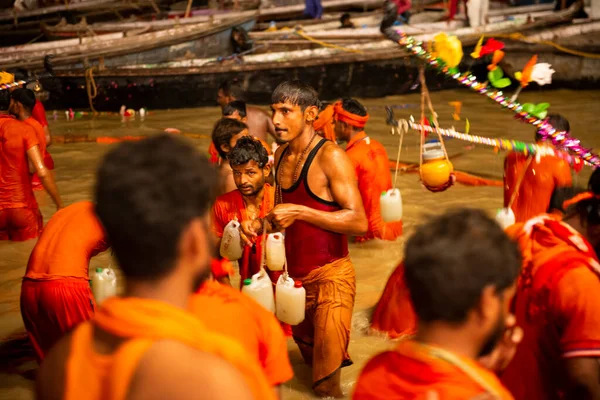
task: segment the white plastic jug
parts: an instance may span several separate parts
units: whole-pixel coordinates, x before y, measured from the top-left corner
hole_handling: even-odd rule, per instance
[[[266,245],[266,263],[269,270],[274,271],[282,271],[284,267],[285,261],[285,248],[284,237],[282,233],[273,233],[268,235]]]
[[[498,211],[495,218],[496,222],[503,228],[501,229],[505,229],[514,224],[516,219],[514,213],[511,208],[503,208],[499,210]]]
[[[305,318],[306,292],[300,281],[295,281],[285,273],[279,277],[276,287],[276,315],[279,320],[290,325],[299,325]]]
[[[263,269],[257,273],[253,275],[251,279],[244,279],[242,292],[251,297],[269,311],[273,313],[275,312],[275,308],[274,295],[271,280]]]
[[[241,240],[240,233],[239,229],[240,225],[236,220],[232,220],[226,225],[221,242],[220,249],[220,255],[225,258],[231,261],[235,261],[239,260],[242,256],[243,250],[243,246]]]
[[[399,189],[395,188],[386,191],[381,194],[380,199],[380,205],[381,215],[384,222],[388,222],[399,221],[402,219],[403,210],[402,205],[402,199],[401,194]]]
[[[97,268],[95,273],[92,278],[92,290],[96,303],[99,304],[103,302],[106,298],[111,297],[116,295],[117,285],[117,280],[116,276],[114,272],[111,268]]]

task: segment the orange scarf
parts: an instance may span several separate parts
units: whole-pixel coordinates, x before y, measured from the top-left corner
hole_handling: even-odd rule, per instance
[[[258,364],[248,356],[240,344],[216,333],[209,331],[201,321],[186,311],[162,302],[150,299],[113,297],[105,301],[92,320],[79,326],[73,335],[71,352],[67,363],[65,396],[66,400],[75,400],[82,399],[99,400],[104,397],[113,400],[121,400],[126,398],[130,382],[139,360],[152,343],[161,340],[173,340],[181,342],[200,351],[217,355],[231,364],[243,375],[249,388],[257,399],[274,399],[274,394]],[[109,357],[96,355],[97,358],[104,358],[102,365],[106,371],[108,382],[103,382],[88,373],[94,368],[98,368],[100,364],[89,359],[93,349],[93,324],[113,335],[129,339],[110,357],[114,358],[112,365],[105,362]]]
[[[319,114],[317,119],[313,123],[313,127],[315,131],[319,131],[323,132],[323,137],[328,140],[335,142],[336,138],[334,126],[334,106],[339,103],[332,104],[334,105],[329,105],[323,110]]]
[[[592,192],[591,191],[587,191],[579,194],[570,199],[563,202],[562,206],[563,210],[565,210],[571,206],[576,204],[582,201],[594,198],[600,199],[600,195],[596,195]]]
[[[345,110],[340,102],[339,102],[334,105],[335,119],[357,128],[364,128],[366,124],[369,119],[369,115],[361,116],[351,113]]]

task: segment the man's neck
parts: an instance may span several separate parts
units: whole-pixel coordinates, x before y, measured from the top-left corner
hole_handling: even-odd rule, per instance
[[[246,196],[242,194],[242,197],[246,206],[251,205],[253,205],[259,207],[261,206],[264,198],[264,194],[265,190],[264,185],[263,187],[259,192],[255,194],[250,196]]]
[[[313,126],[308,126],[301,134],[291,141],[289,143],[289,151],[291,154],[298,155],[302,153],[307,147],[310,143],[315,134]]]
[[[26,112],[23,112],[19,114],[18,118],[20,121],[24,121],[30,117],[32,115]]]
[[[190,297],[192,293],[191,283],[187,286],[180,277],[173,275],[158,281],[135,281],[126,283],[125,297],[135,297],[160,301],[182,309],[187,308]]]
[[[363,133],[364,131],[365,130],[362,130],[358,131],[353,131],[348,142],[352,141],[355,137]]]
[[[426,324],[419,324],[418,332],[415,337],[416,341],[432,346],[441,348],[459,355],[474,359],[478,357],[479,351],[475,337],[469,337],[469,332],[464,326],[456,327],[445,323],[433,322]]]

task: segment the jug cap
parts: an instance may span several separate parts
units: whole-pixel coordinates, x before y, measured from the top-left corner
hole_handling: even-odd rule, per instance
[[[298,280],[297,279],[294,283],[294,287],[297,288],[301,288],[302,286],[302,282]]]
[[[101,273],[103,270],[103,268],[96,268],[96,273]]]
[[[245,286],[247,286],[251,284],[252,283],[252,279],[244,279],[243,284]]]

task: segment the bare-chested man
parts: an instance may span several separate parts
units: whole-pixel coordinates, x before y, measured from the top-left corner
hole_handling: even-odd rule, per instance
[[[247,124],[250,135],[264,141],[266,141],[269,135],[276,139],[275,129],[269,115],[259,108],[252,106],[246,106],[247,117],[247,121],[244,122]],[[217,97],[217,101],[222,109],[229,103],[237,100],[240,101],[245,101],[244,91],[240,81],[234,80],[230,80],[222,83],[218,91]]]
[[[311,87],[298,81],[284,82],[277,87],[272,96],[273,121],[278,139],[288,144],[280,147],[276,154],[276,206],[267,217],[269,230],[286,230],[285,243],[289,275],[302,282],[306,290],[306,319],[293,329],[294,338],[306,362],[313,367],[313,389],[318,396],[343,397],[340,385],[341,368],[353,364],[347,352],[355,291],[355,273],[348,255],[347,235],[362,235],[366,233],[368,225],[358,187],[353,165],[343,149],[317,135],[312,125],[319,112],[319,101],[317,92]],[[254,236],[259,234],[264,220],[243,222],[242,229],[244,234]]]

